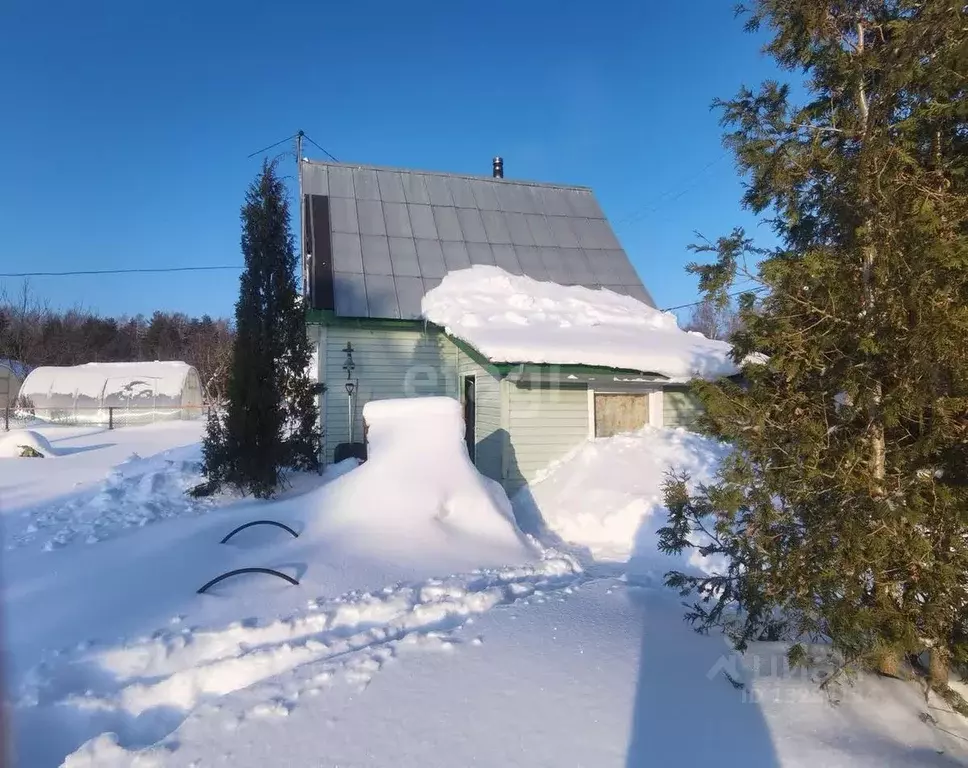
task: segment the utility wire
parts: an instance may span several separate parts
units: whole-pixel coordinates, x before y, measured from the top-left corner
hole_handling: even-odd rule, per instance
[[[755,293],[766,290],[766,286],[760,286],[735,291],[726,295],[730,297],[735,297],[743,294],[752,292]],[[700,300],[693,302],[665,308],[659,311],[665,312],[701,305],[706,300]]]
[[[333,155],[307,135],[303,132],[303,137],[326,155],[330,159],[334,162],[340,162]]]
[[[286,142],[291,141],[296,138],[296,134],[291,135],[293,136],[288,137],[255,152],[250,153],[246,158],[249,159],[257,155],[261,154],[282,144]]]
[[[207,265],[203,266],[141,268],[86,270],[8,273],[0,273],[0,278],[48,277],[94,275],[125,274],[152,273],[167,273],[201,271],[230,270],[242,270],[243,266],[231,265]]]
[[[707,171],[731,154],[727,151],[705,165],[686,180],[688,186],[675,193],[670,189],[649,201],[645,207],[614,222],[615,225],[634,223],[646,217],[657,210],[665,202],[672,202],[682,197],[701,183],[703,177]]]

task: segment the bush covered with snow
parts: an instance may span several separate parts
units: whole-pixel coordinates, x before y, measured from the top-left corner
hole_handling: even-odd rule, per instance
[[[385,538],[402,537],[417,544],[423,538],[469,537],[519,549],[523,546],[506,494],[498,484],[480,475],[469,459],[463,443],[464,427],[460,404],[454,399],[442,397],[372,401],[365,405],[363,415],[367,426],[368,460],[328,486],[324,501],[330,523],[341,517],[355,525],[370,524]]]
[[[0,435],[0,458],[45,457],[57,456],[57,451],[45,437],[39,433],[31,430],[16,430],[4,435]]]

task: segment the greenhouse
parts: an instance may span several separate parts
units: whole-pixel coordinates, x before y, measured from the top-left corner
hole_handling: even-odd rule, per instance
[[[26,375],[26,366],[16,361],[7,359],[0,359],[0,411],[8,407],[13,407],[19,394],[20,387]]]
[[[18,401],[21,415],[51,422],[105,424],[116,426],[165,420],[199,418],[203,411],[202,389],[199,377],[194,367],[179,361],[156,362],[92,363],[68,367],[39,367],[30,372],[22,384]]]

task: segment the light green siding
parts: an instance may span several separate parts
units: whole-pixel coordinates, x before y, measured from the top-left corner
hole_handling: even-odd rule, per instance
[[[343,367],[346,357],[344,349],[349,341],[355,366],[353,377],[357,382],[354,398],[354,418],[353,441],[363,442],[362,407],[371,400],[395,398],[444,395],[457,398],[457,349],[441,332],[415,324],[413,328],[382,328],[370,329],[335,326],[327,327],[321,337],[325,352],[320,358],[321,378],[326,385],[321,416],[323,424],[325,462],[332,462],[335,445],[349,440],[349,406],[345,385],[347,374]]]
[[[682,427],[689,428],[693,427],[696,419],[702,413],[702,404],[687,386],[674,386],[663,388],[663,425],[667,427]]]
[[[510,496],[530,481],[542,470],[589,437],[588,393],[586,386],[547,388],[509,385],[506,390],[508,400],[507,419],[510,444],[505,454],[504,485]]]
[[[471,376],[475,378],[476,401],[475,464],[481,473],[488,477],[500,481],[502,477],[502,457],[507,434],[501,427],[501,389],[499,379],[487,371],[463,351],[459,351],[457,357],[458,373],[460,377]]]

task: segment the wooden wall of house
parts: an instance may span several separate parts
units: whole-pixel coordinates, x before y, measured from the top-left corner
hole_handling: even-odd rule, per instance
[[[663,387],[663,427],[683,427],[689,429],[694,426],[696,418],[702,413],[703,407],[700,401],[691,391],[687,384]]]
[[[458,350],[457,358],[458,374],[461,378],[472,375],[475,380],[476,399],[475,464],[480,472],[486,476],[498,481],[502,480],[502,459],[507,439],[507,432],[501,426],[501,389],[500,380],[477,363],[462,350]]]
[[[353,378],[357,382],[353,407],[354,418],[353,441],[363,442],[362,408],[369,400],[423,396],[444,396],[457,397],[457,349],[442,333],[415,323],[413,328],[380,328],[370,329],[341,326],[319,327],[319,337],[324,353],[319,356],[320,380],[326,384],[326,391],[321,399],[321,419],[324,438],[324,462],[331,463],[336,445],[349,440],[349,409],[345,383],[348,376],[343,368],[346,357],[345,348],[348,342],[352,345],[354,365]]]
[[[549,388],[518,386],[505,381],[506,407],[507,411],[505,417],[510,440],[504,459],[504,486],[510,496],[533,479],[543,469],[566,454],[589,437],[589,411],[587,386]]]

